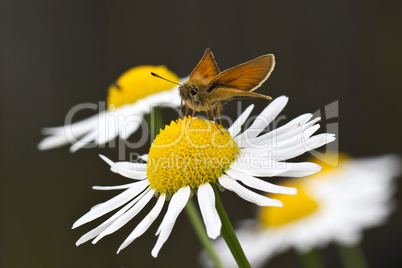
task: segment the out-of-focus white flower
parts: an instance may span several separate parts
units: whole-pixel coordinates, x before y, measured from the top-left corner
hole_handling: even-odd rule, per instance
[[[358,159],[354,159],[341,155],[339,164],[335,169],[326,163],[331,158],[338,157],[338,155],[329,153],[317,163],[323,166],[323,170],[319,173],[308,177],[290,180],[284,185],[292,185],[298,189],[298,194],[294,196],[267,195],[271,197],[280,199],[285,206],[280,209],[269,207],[260,208],[257,219],[242,222],[236,233],[248,259],[253,267],[260,266],[274,255],[291,248],[295,249],[301,253],[305,253],[315,248],[324,246],[333,241],[347,246],[356,245],[361,239],[363,230],[370,227],[381,225],[394,208],[391,198],[396,188],[392,181],[400,172],[400,158],[394,155]],[[225,267],[238,267],[223,240],[219,238],[214,245]],[[207,266],[211,265],[203,252],[201,256],[202,262]]]
[[[67,144],[72,144],[69,151],[73,152],[93,142],[97,145],[102,145],[114,139],[118,136],[123,139],[126,139],[140,127],[143,120],[144,115],[150,113],[153,107],[160,106],[173,106],[177,107],[181,104],[177,85],[172,84],[152,76],[151,72],[156,73],[174,82],[179,83],[187,78],[180,79],[173,73],[164,66],[138,66],[129,70],[119,77],[116,82],[109,87],[109,93],[107,99],[107,109],[86,119],[70,124],[67,120],[72,119],[66,117],[66,125],[58,127],[46,128],[42,129],[42,133],[49,136],[44,138],[38,145],[39,150],[45,150],[61,146]]]

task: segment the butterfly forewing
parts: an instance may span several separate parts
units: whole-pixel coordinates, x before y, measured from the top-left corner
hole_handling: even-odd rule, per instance
[[[198,64],[194,69],[190,75],[189,81],[187,82],[192,83],[198,83],[205,84],[205,86],[215,77],[219,74],[219,70],[217,64],[214,59],[214,57],[211,51],[207,48],[205,52],[203,57]]]
[[[212,79],[209,83],[206,90],[207,92],[211,92],[220,88],[229,88],[238,90],[243,91],[252,91],[259,87],[269,76],[273,69],[275,64],[275,60],[273,54],[264,55],[257,58],[224,71]]]

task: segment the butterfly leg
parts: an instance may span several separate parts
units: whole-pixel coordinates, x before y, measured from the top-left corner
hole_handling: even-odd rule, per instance
[[[193,111],[191,117],[190,122],[188,127],[190,128],[194,115],[195,114],[196,106],[193,108]]]
[[[181,100],[180,106],[179,117],[180,119],[182,117],[182,113],[183,103],[185,101]]]
[[[210,117],[208,111],[206,111],[207,119],[210,120]],[[213,118],[213,113],[212,116]]]
[[[220,124],[223,126],[221,119],[220,112],[222,108],[222,105],[219,101],[217,104],[217,113],[219,120]]]
[[[203,105],[205,101],[207,104],[209,109],[209,110],[211,113],[212,117],[214,121],[215,122],[213,110],[208,100],[204,100],[204,102],[201,104]],[[208,112],[205,113],[208,115]],[[209,120],[209,117],[208,118]]]
[[[215,116],[214,115],[213,110],[208,100],[205,100],[205,101],[207,104],[211,113],[213,120],[218,129],[222,134],[223,136],[223,132],[221,131],[219,126],[215,120]]]

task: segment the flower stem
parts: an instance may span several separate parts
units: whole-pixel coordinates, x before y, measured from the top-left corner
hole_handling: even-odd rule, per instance
[[[304,254],[299,254],[300,257],[304,267],[309,268],[321,268],[325,267],[325,266],[318,251],[314,249]]]
[[[202,244],[209,255],[214,264],[214,266],[219,268],[223,268],[223,266],[213,247],[211,242],[206,233],[205,228],[202,222],[202,220],[196,208],[192,199],[190,199],[187,203],[185,209],[188,217],[201,243]]]
[[[342,260],[343,266],[343,267],[348,268],[367,268],[368,266],[361,247],[359,245],[353,246],[343,246],[339,244],[338,245],[338,251]]]
[[[216,204],[216,208],[219,215],[222,223],[222,227],[221,231],[222,235],[238,265],[240,268],[247,267],[251,267],[237,238],[221,201],[217,190],[215,184],[213,187],[215,194]]]

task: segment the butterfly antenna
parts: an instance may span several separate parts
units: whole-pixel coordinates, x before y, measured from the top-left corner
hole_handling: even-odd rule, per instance
[[[151,72],[151,76],[152,75],[156,77],[175,84],[177,85],[181,85],[180,86],[183,84],[177,83],[162,77],[155,73]]]

